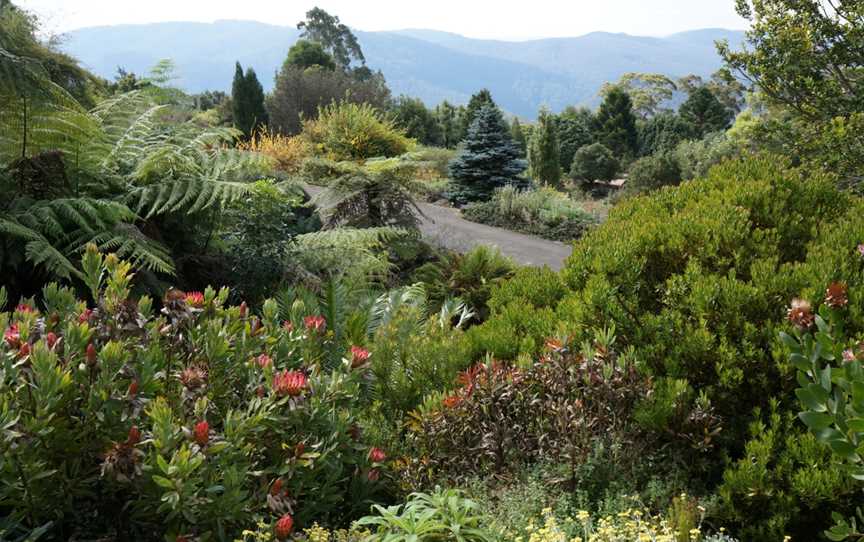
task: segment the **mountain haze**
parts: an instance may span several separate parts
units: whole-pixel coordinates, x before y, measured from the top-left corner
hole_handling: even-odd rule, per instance
[[[743,38],[743,32],[707,28],[660,38],[597,32],[578,37],[545,39],[518,42],[473,39],[450,33],[428,30],[405,30],[389,32],[356,32],[370,67],[382,70],[394,95],[407,94],[423,99],[430,106],[444,99],[463,104],[479,88],[488,87],[499,104],[509,113],[532,118],[543,104],[556,111],[568,105],[595,105],[600,86],[630,71],[657,72],[677,77],[691,73],[706,76],[722,64],[714,48],[715,40],[727,39],[736,46]],[[68,34],[63,48],[101,76],[113,79],[118,67],[141,74],[147,72],[159,59],[170,58],[175,62],[179,77],[175,84],[192,93],[204,90],[229,90],[236,60],[255,69],[267,91],[273,86],[273,78],[300,32],[294,28],[249,21],[219,21],[212,23],[178,22],[84,28]]]

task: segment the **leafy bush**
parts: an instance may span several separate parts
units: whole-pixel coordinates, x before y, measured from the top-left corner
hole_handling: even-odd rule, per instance
[[[681,171],[675,156],[667,151],[638,159],[630,167],[625,188],[628,193],[644,193],[665,186],[678,184],[681,180]]]
[[[341,102],[319,108],[318,119],[304,121],[301,137],[310,144],[316,154],[336,161],[350,160],[361,161],[375,157],[394,157],[402,154],[413,148],[414,142],[406,137],[394,126],[393,122],[387,119],[370,105]]]
[[[249,151],[260,153],[274,160],[277,170],[290,174],[298,173],[303,163],[311,154],[311,149],[307,141],[297,136],[289,137],[270,131],[264,127],[247,142],[239,142],[238,148]]]
[[[726,159],[731,158],[739,153],[739,145],[723,132],[716,132],[706,136],[700,140],[683,141],[674,150],[674,157],[680,169],[680,177],[683,181],[705,176],[711,168]]]
[[[534,190],[521,190],[512,186],[497,189],[489,202],[471,204],[463,209],[463,216],[472,221],[538,236],[553,240],[568,241],[577,239],[597,221],[566,195],[551,188],[545,187]]]
[[[774,156],[752,157],[715,166],[707,178],[633,199],[614,208],[608,220],[577,243],[561,275],[568,293],[552,305],[535,307],[531,295],[537,286],[525,286],[526,296],[520,300],[513,294],[520,290],[512,285],[501,289],[502,303],[497,302],[495,292],[490,302],[492,309],[489,321],[468,331],[474,356],[489,351],[499,359],[512,359],[542,350],[544,338],[558,333],[571,334],[576,342],[589,339],[599,322],[614,324],[623,346],[633,347],[659,386],[661,380],[683,380],[692,390],[698,390],[719,418],[724,430],[713,439],[702,460],[689,466],[709,469],[702,474],[707,481],[720,474],[720,459],[727,452],[732,458],[740,458],[741,444],[747,440],[748,421],[741,413],[767,406],[767,399],[789,391],[791,370],[788,364],[781,361],[775,339],[778,324],[783,320],[783,300],[821,290],[830,280],[843,280],[851,287],[861,283],[862,260],[852,258],[864,230],[862,203],[835,189],[830,179],[791,169]],[[688,392],[682,397],[696,405],[700,394]],[[639,407],[663,413],[649,403]],[[855,313],[855,325],[860,327],[862,315]]]
[[[609,181],[614,179],[618,173],[620,165],[610,149],[599,142],[579,148],[574,155],[570,172],[571,178],[587,184],[597,181]]]
[[[155,313],[151,298],[130,299],[131,267],[112,255],[102,258],[91,245],[83,258],[84,281],[97,303],[88,307],[65,288],[49,285],[43,292],[44,306],[40,309],[25,299],[12,313],[0,313],[0,326],[5,330],[0,356],[6,361],[0,398],[3,436],[0,502],[4,510],[4,538],[43,527],[58,539],[83,538],[155,539],[164,536],[229,538],[261,519],[282,530],[292,524],[309,525],[312,518],[336,526],[360,516],[370,498],[382,491],[386,454],[358,441],[356,410],[362,376],[339,358],[350,355],[333,348],[326,320],[316,314],[284,326],[276,302],[265,302],[261,317],[251,315],[245,305],[225,308],[227,290],[185,294],[173,289],[166,294],[161,314]]]

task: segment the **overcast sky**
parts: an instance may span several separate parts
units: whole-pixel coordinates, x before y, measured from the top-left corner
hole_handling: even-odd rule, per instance
[[[34,11],[42,17],[49,32],[56,33],[89,26],[168,21],[196,21],[209,22],[219,19],[244,19],[282,25],[293,25],[303,18],[304,12],[316,5],[339,17],[352,28],[369,31],[420,28],[447,31],[478,38],[521,39],[576,36],[595,31],[622,32],[639,35],[662,36],[685,30],[713,27],[740,29],[745,27],[745,21],[734,12],[734,0],[382,0],[74,0],[16,0],[16,4]]]

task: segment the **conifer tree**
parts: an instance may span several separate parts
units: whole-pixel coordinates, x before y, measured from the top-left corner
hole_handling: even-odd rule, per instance
[[[708,133],[726,129],[730,121],[730,112],[707,87],[703,86],[695,89],[681,106],[679,110],[680,117],[692,126],[697,137],[702,138]]]
[[[634,157],[638,149],[638,135],[635,116],[633,110],[632,101],[627,92],[616,86],[608,90],[595,118],[594,125],[595,139],[611,150],[619,158]]]
[[[513,122],[511,124],[511,136],[513,140],[521,150],[523,157],[527,152],[527,139],[524,131],[520,122],[518,118],[514,118]]]
[[[490,105],[497,108],[489,90],[484,88],[472,95],[466,108],[460,117],[461,130],[460,137],[460,141],[466,137],[468,131],[480,109],[486,105]]]
[[[459,152],[449,165],[450,176],[458,185],[451,199],[459,203],[488,198],[494,189],[501,186],[523,182],[521,176],[526,168],[526,161],[521,159],[518,147],[513,141],[499,109],[488,103],[479,109]]]
[[[531,178],[542,183],[558,186],[561,179],[560,156],[560,148],[554,116],[546,109],[541,109],[538,119],[538,123],[533,132],[528,148],[529,173]]]
[[[265,98],[263,88],[258,80],[255,71],[249,67],[244,74],[242,67],[238,61],[235,67],[235,73],[232,85],[232,105],[234,124],[237,129],[243,132],[244,136],[250,138],[261,126],[265,126],[268,122],[268,117],[264,102]]]

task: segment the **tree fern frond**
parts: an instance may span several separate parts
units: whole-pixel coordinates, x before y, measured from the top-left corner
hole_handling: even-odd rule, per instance
[[[54,247],[51,242],[44,238],[40,238],[27,242],[25,246],[25,258],[36,266],[41,266],[56,276],[68,279],[72,276],[80,277],[81,274],[67,257]]]
[[[129,261],[136,267],[171,275],[175,273],[176,269],[172,259],[166,248],[160,244],[148,238],[135,227],[127,224],[119,224],[112,230],[93,237],[89,242],[93,242],[102,249],[106,249],[116,253],[119,257]]]

